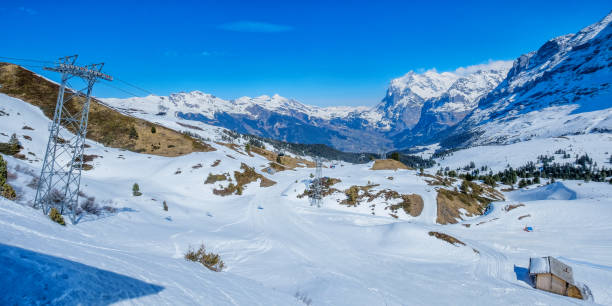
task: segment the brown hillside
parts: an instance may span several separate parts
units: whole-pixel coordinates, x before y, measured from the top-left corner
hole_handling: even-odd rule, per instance
[[[165,156],[177,156],[195,152],[205,152],[215,150],[211,146],[175,131],[144,120],[122,114],[102,104],[98,101],[92,98],[89,117],[87,138],[101,143],[106,146],[144,153]],[[57,97],[59,86],[17,65],[6,63],[0,63],[0,92],[19,99],[41,108],[43,112],[47,117],[52,119]],[[82,98],[76,98],[65,104],[67,111],[74,113],[78,105],[83,102]],[[131,128],[136,130],[138,137],[129,137]],[[157,133],[150,132],[154,125]]]
[[[370,170],[390,170],[405,169],[412,170],[412,169],[401,162],[391,159],[377,159],[379,160],[375,160],[374,164]]]
[[[503,195],[494,189],[485,185],[480,185],[476,183],[467,181],[463,181],[462,185],[465,186],[462,191],[444,189],[442,188],[438,189],[437,202],[437,217],[436,222],[439,224],[454,224],[458,222],[457,219],[461,219],[461,209],[465,210],[465,215],[469,216],[482,215],[485,211],[489,203],[493,201],[504,200]]]

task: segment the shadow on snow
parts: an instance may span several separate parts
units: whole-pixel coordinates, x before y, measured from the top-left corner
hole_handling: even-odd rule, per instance
[[[61,258],[31,251],[10,245],[0,244],[0,297],[0,305],[58,304],[63,305],[70,304],[105,305],[121,301],[159,293],[164,287],[148,283],[126,276]]]

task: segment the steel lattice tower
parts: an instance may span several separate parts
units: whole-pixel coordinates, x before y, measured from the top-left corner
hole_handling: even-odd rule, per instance
[[[62,74],[53,120],[49,128],[50,133],[35,199],[35,205],[42,207],[43,213],[48,214],[53,206],[62,214],[68,213],[73,224],[77,222],[77,213],[80,183],[83,164],[83,155],[86,136],[91,96],[93,87],[98,78],[112,81],[112,77],[101,72],[104,63],[82,66],[75,65],[77,55],[60,58],[55,67],[44,67],[45,70],[58,72]],[[68,81],[74,77],[80,78],[87,85],[83,89],[76,91],[70,89],[66,90]]]
[[[322,159],[319,157],[315,157],[315,176],[312,184],[311,201],[311,206],[315,206],[320,207],[321,202],[322,198],[322,179],[323,181],[322,172]]]

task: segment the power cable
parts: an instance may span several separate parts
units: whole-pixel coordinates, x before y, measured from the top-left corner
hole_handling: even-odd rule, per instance
[[[52,61],[40,60],[30,59],[26,59],[10,57],[6,57],[0,56],[0,58],[5,59],[15,60],[22,61],[36,62],[41,63],[55,63]]]

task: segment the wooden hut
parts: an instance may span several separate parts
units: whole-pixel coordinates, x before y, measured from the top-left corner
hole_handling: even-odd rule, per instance
[[[579,289],[575,286],[572,269],[571,267],[549,255],[548,257],[536,258],[530,258],[529,269],[529,274],[536,288],[558,294],[583,299]]]

